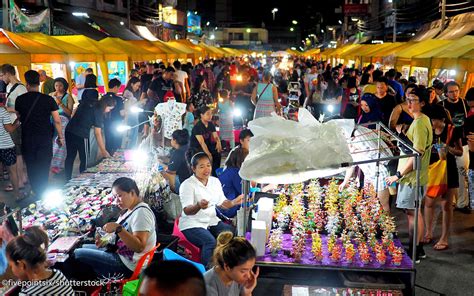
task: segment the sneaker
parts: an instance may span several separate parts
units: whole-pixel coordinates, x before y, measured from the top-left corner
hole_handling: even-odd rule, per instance
[[[417,259],[425,259],[427,257],[422,245],[418,245],[420,246],[417,246]]]

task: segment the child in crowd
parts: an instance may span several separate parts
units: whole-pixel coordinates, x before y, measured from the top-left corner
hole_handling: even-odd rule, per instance
[[[232,101],[230,101],[229,94],[229,90],[223,89],[219,91],[218,113],[219,111],[219,127],[220,135],[221,139],[229,143],[231,150],[235,147],[234,133],[233,118],[233,112],[234,106]]]
[[[245,238],[237,237],[233,237],[232,232],[222,232],[217,239],[217,245],[215,250],[213,259],[214,267],[204,274],[204,279],[206,283],[207,296],[228,296],[251,295],[257,284],[257,280],[259,273],[259,269],[254,270],[256,254],[255,250],[251,244]]]
[[[186,111],[184,121],[183,129],[185,129],[188,131],[189,137],[191,137],[193,128],[194,126],[195,116],[194,118],[195,107],[193,103],[189,101],[186,106]]]
[[[26,230],[24,234],[14,238],[8,244],[6,248],[6,253],[10,267],[14,275],[21,281],[29,281],[30,285],[22,286],[20,295],[74,295],[74,292],[65,276],[59,270],[49,269],[46,263],[48,245],[49,241],[47,233],[36,226],[34,226]]]

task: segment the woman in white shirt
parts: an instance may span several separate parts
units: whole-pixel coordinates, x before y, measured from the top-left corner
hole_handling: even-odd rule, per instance
[[[189,241],[201,249],[201,263],[207,266],[212,256],[216,243],[216,238],[222,231],[229,231],[233,232],[233,227],[222,222],[217,216],[215,207],[221,207],[225,209],[231,208],[241,203],[242,198],[238,198],[233,200],[227,200],[223,192],[220,181],[216,178],[211,176],[212,166],[210,159],[205,153],[201,152],[192,157],[191,164],[194,175],[189,178],[181,184],[180,191],[180,197],[183,209],[179,222],[179,227],[182,232]]]
[[[132,127],[129,132],[127,145],[127,149],[133,149],[137,146],[139,126],[138,128],[139,120],[139,113],[133,112],[132,107],[144,108],[144,107],[139,101],[139,92],[141,85],[140,79],[136,77],[131,77],[128,82],[126,87],[123,93],[124,103],[124,108],[126,111],[126,119],[127,125]]]
[[[126,210],[119,218],[117,222],[110,222],[104,225],[103,230],[110,234],[115,234],[115,242],[114,247],[107,250],[104,249],[104,242],[98,237],[96,237],[96,244],[86,244],[81,248],[74,251],[75,259],[92,267],[99,277],[108,277],[113,274],[118,274],[122,275],[126,278],[130,277],[135,269],[140,258],[152,249],[156,244],[155,217],[152,211],[148,205],[142,201],[138,188],[134,180],[126,177],[121,177],[114,181],[112,187],[113,193],[117,199],[119,207]]]

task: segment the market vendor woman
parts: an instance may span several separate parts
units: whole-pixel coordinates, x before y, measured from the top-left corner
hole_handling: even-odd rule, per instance
[[[107,277],[110,275],[122,275],[125,279],[131,276],[136,266],[139,259],[156,245],[155,218],[153,213],[148,205],[142,201],[139,194],[139,190],[134,180],[126,177],[116,179],[112,186],[113,193],[117,200],[119,207],[126,210],[119,218],[117,222],[111,222],[104,225],[103,229],[108,233],[114,233],[116,236],[114,249],[109,246],[107,252],[100,243],[100,239],[96,240],[96,245],[83,245],[83,248],[75,250],[74,254],[77,261],[89,265],[96,273],[100,277]]]
[[[200,152],[192,157],[191,164],[194,175],[189,178],[181,184],[180,191],[180,199],[182,204],[183,210],[182,214],[179,220],[179,228],[190,242],[201,249],[201,263],[207,266],[212,256],[216,243],[216,238],[222,231],[233,231],[233,227],[220,221],[216,214],[216,207],[220,207],[228,209],[240,204],[242,198],[237,198],[233,200],[227,200],[223,192],[220,181],[216,178],[211,176],[211,171],[212,167],[211,162],[207,154]]]

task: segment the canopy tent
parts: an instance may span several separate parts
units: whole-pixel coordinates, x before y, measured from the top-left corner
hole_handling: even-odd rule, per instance
[[[413,56],[411,60],[411,65],[413,66],[430,68],[435,69],[456,69],[463,66],[459,63],[458,59],[464,57],[462,56],[474,49],[474,36],[464,36],[464,37],[444,45],[445,46],[438,47],[419,55]]]
[[[448,27],[437,37],[438,39],[449,40],[460,38],[474,31],[474,12],[469,12],[471,13],[466,13],[457,15],[451,18]]]
[[[410,42],[411,46],[398,50],[394,54],[396,60],[396,64],[395,62],[396,67],[401,67],[405,65],[411,65],[411,58],[414,56],[419,55],[451,43],[453,41],[445,40],[440,40],[433,39],[417,42]]]
[[[142,48],[139,51],[134,45],[127,42],[121,39],[113,37],[108,37],[98,42],[101,44],[102,48],[106,48],[110,47],[112,48],[119,49],[127,54],[129,58],[129,61],[146,61],[155,60],[158,58],[162,58],[167,56],[163,55],[157,55],[153,52]]]
[[[372,56],[378,52],[389,48],[394,46],[393,43],[384,43],[382,44],[376,44],[360,53],[362,67],[363,65],[372,63]],[[398,43],[397,46],[399,45]]]
[[[200,53],[200,56],[204,57],[206,56],[204,48],[191,42],[190,40],[186,39],[180,39],[174,41],[182,44],[189,48],[193,49],[195,51]]]
[[[305,52],[304,55],[309,56],[314,56],[320,54],[321,52],[320,48],[314,48],[312,49],[311,49]]]
[[[420,30],[417,32],[413,38],[411,38],[411,41],[421,41],[425,40],[432,39],[438,34],[440,33],[441,29],[441,20],[437,20],[430,23],[428,23],[422,26]]]
[[[30,54],[15,47],[11,45],[5,44],[0,44],[0,63],[3,64],[8,63],[13,65],[27,67],[29,68],[31,65],[31,61]]]
[[[459,60],[459,64],[457,64],[468,72],[473,73],[474,73],[474,49],[473,49],[468,52],[464,54],[463,55]]]
[[[336,48],[330,48],[332,49],[328,49],[321,52],[321,55],[323,59],[328,60],[329,60],[330,57],[332,53],[336,51],[338,49]]]
[[[226,54],[226,52],[219,49],[219,48],[208,45],[202,42],[200,42],[199,45],[200,46],[207,50],[208,54],[209,52],[209,57],[215,58],[218,57],[224,57]]]
[[[396,42],[395,43],[391,43],[391,45],[384,48],[379,51],[377,51],[372,55],[371,59],[371,63],[375,64],[376,63],[387,65],[392,65],[392,67],[395,63],[395,59],[394,54],[398,51],[408,47],[411,46],[411,43],[407,42],[408,43]]]
[[[360,46],[355,46],[341,54],[341,58],[342,58],[347,62],[346,60],[352,60],[356,63],[355,64],[356,67],[362,63],[362,55],[366,52],[368,52],[372,50],[377,47],[377,44],[357,44]]]
[[[286,49],[286,52],[292,55],[296,55],[297,56],[301,55],[301,52],[300,52],[296,50],[290,49]]]
[[[161,48],[165,48],[170,52],[167,56],[168,59],[187,59],[188,57],[189,56],[193,54],[193,51],[189,50],[179,49],[176,47],[174,47],[167,43],[160,40],[156,40],[158,41],[150,41],[153,45],[158,47]],[[192,56],[188,58],[192,58]]]
[[[66,53],[62,51],[35,41],[21,36],[17,34],[0,29],[0,44],[8,45],[9,46],[13,46],[21,50],[30,54],[31,62],[34,63],[66,63],[68,60]]]
[[[90,50],[94,52],[98,55],[98,59],[101,61],[127,61],[129,57],[127,53],[122,50],[119,50],[114,47],[106,47],[102,46],[99,42],[82,35],[66,35],[64,36],[53,36],[53,38],[72,44],[78,47],[84,48]]]
[[[68,56],[70,61],[97,62],[97,54],[91,50],[84,48],[79,47],[72,44],[52,37],[41,33],[21,33],[19,35],[25,38],[33,40],[42,44],[65,52]]]
[[[201,58],[202,59],[205,55],[204,50],[201,50],[195,49],[183,43],[176,41],[168,41],[170,42],[166,42],[166,45],[176,50],[178,50],[186,54],[186,58],[189,58],[196,62]]]
[[[181,51],[178,55],[174,50],[167,46],[163,44],[159,43],[154,43],[150,41],[146,40],[130,40],[126,42],[137,48],[140,50],[142,49],[147,51],[150,52],[154,52],[158,59],[166,60],[167,59],[179,58],[179,55],[182,54],[185,58],[187,54],[181,53]]]

